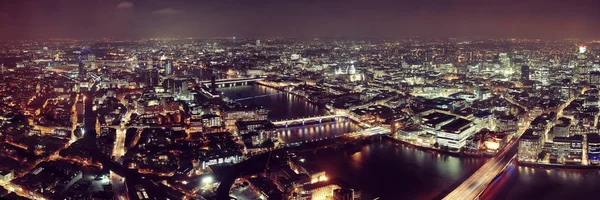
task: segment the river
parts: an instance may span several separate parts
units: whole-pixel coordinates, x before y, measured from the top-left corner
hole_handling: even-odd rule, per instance
[[[343,150],[325,150],[314,153],[308,152],[304,154],[308,162],[314,162],[325,169],[330,177],[338,177],[356,187],[362,189],[363,199],[373,199],[377,197],[384,199],[433,199],[449,188],[454,187],[473,173],[487,160],[483,158],[461,157],[445,155],[434,152],[417,149],[403,145],[396,145],[386,140],[365,145],[356,153]],[[581,199],[599,196],[600,192],[596,186],[600,184],[600,171],[594,170],[579,170],[531,168],[511,164],[503,175],[494,181],[481,197],[481,199],[567,199],[571,198]],[[268,117],[272,120],[295,118],[325,114],[325,110],[309,103],[303,99],[289,94],[278,94],[271,96],[241,101],[247,104],[261,105],[271,110]],[[277,132],[279,137],[286,142],[307,139],[309,140],[356,130],[356,125],[339,122],[327,123],[281,129]],[[220,88],[224,95],[232,99],[268,94],[277,93],[274,89],[257,85],[249,85],[227,88]]]
[[[533,199],[587,199],[596,197],[600,195],[600,191],[597,186],[600,185],[600,171],[596,170],[562,169],[549,169],[520,166],[513,163],[507,169],[501,176],[494,181],[482,195],[482,199]]]
[[[280,91],[272,88],[260,85],[256,85],[250,84],[252,85],[219,88],[218,90],[224,93],[222,94],[230,99],[237,99],[262,95],[271,94],[275,95],[239,101],[241,103],[248,105],[262,106],[270,110],[268,117],[271,120],[279,120],[303,117],[322,115],[327,113],[325,109],[310,103],[303,98],[289,93],[284,93],[276,94]]]

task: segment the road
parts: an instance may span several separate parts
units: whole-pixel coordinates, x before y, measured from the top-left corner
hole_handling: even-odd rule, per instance
[[[499,152],[491,159],[487,162],[466,180],[445,197],[443,199],[447,200],[464,199],[477,199],[482,192],[483,192],[496,176],[500,174],[515,156],[518,150],[518,141],[520,137],[530,125],[531,121],[528,117],[524,125],[517,131],[515,139],[510,141],[504,149]]]
[[[114,199],[117,200],[122,200],[129,199],[125,185],[125,178],[122,177],[115,173],[111,171],[110,174],[110,181],[113,189],[114,195]]]
[[[84,125],[85,134],[83,140],[90,148],[93,160],[101,163],[104,170],[109,170],[122,177],[128,182],[125,184],[129,186],[130,192],[134,192],[133,186],[138,184],[143,186],[151,197],[159,199],[174,199],[173,195],[178,193],[172,189],[165,186],[160,186],[148,179],[142,178],[148,175],[141,175],[135,170],[131,170],[114,161],[107,155],[101,152],[96,143],[96,131],[97,113],[92,108],[95,95],[94,89],[90,90],[93,91],[86,94],[85,106]],[[136,195],[128,195],[133,198]]]
[[[453,200],[460,199],[476,199],[487,187],[498,174],[500,174],[515,156],[518,149],[517,146],[517,142],[511,142],[505,149],[487,162],[479,169],[472,175],[443,199]]]
[[[520,137],[530,125],[532,119],[536,118],[537,116],[526,117],[524,125],[519,129],[515,135],[515,139],[510,142],[502,151],[496,154],[492,159],[487,162],[479,169],[460,185],[445,197],[443,199],[453,200],[456,199],[477,199],[481,194],[493,180],[494,178],[502,172],[515,156],[518,150],[518,141]],[[553,111],[558,113],[558,117],[561,117],[563,109],[572,102],[576,98],[571,98],[555,109],[546,111]],[[528,116],[528,112],[523,116]],[[509,100],[510,103],[515,101]]]
[[[128,109],[128,110],[121,121],[120,127],[116,127],[116,136],[115,143],[113,148],[112,155],[114,158],[114,160],[122,164],[122,156],[124,156],[125,152],[126,127],[126,125],[129,121],[134,109]]]

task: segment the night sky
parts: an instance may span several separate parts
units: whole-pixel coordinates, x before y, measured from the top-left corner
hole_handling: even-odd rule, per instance
[[[268,37],[272,36],[293,37],[388,37],[394,38],[415,36],[432,37],[457,37],[474,36],[497,37],[539,38],[573,37],[595,39],[600,35],[600,1],[588,0],[501,0],[357,0],[131,0],[127,1],[105,0],[0,0],[0,39],[89,38],[109,37],[115,38],[182,37]]]

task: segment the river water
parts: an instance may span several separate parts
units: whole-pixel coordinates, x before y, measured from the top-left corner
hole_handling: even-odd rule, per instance
[[[377,197],[384,199],[433,199],[449,188],[454,187],[469,176],[485,163],[486,159],[482,158],[462,157],[457,157],[395,144],[388,141],[380,141],[365,145],[357,153],[344,150],[328,150],[304,153],[308,162],[314,162],[325,169],[330,177],[339,177],[354,186],[361,189],[364,199],[373,199]],[[600,170],[576,170],[531,168],[511,164],[503,175],[494,181],[480,199],[576,199],[593,198],[600,195]],[[246,104],[261,105],[271,110],[268,117],[270,121],[326,114],[325,110],[309,103],[303,99],[289,94],[277,94],[271,96],[241,101]],[[357,126],[348,122],[339,121],[334,122],[282,129],[278,130],[278,136],[285,142],[316,139],[358,130]],[[260,95],[278,93],[274,89],[257,85],[248,85],[219,89],[229,98],[234,99]]]
[[[600,190],[598,187],[600,184],[600,170],[557,169],[549,169],[520,166],[517,164],[511,164],[503,174],[493,182],[483,194],[481,199],[576,199],[594,199],[600,195]]]
[[[248,105],[263,106],[271,111],[268,115],[269,120],[279,120],[303,117],[322,115],[326,114],[326,110],[316,105],[310,103],[301,97],[287,93],[281,93],[277,90],[272,88],[260,85],[248,85],[244,86],[240,86],[219,88],[218,90],[231,100],[269,94],[276,94],[274,95],[238,101],[241,103]]]

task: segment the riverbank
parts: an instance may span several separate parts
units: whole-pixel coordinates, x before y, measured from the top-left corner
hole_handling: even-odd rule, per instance
[[[257,81],[255,82],[256,84],[271,88],[276,90],[291,94],[302,98],[308,102],[314,104],[318,106],[324,106],[324,105],[317,103],[319,102],[314,102],[309,98],[308,97],[297,93],[292,91],[288,91],[283,89],[276,86],[274,86],[263,80],[264,81]]]
[[[593,169],[595,170],[600,169],[600,165],[587,165],[563,164],[553,164],[537,163],[525,162],[517,161],[517,163],[521,166],[550,169]]]
[[[453,152],[444,150],[437,148],[427,147],[414,144],[409,142],[394,138],[391,136],[387,136],[386,138],[391,141],[395,143],[409,146],[416,149],[433,152],[438,153],[455,156],[460,157],[485,157],[483,158],[493,157],[493,155],[486,154],[480,153],[482,154],[476,154],[460,152]]]

